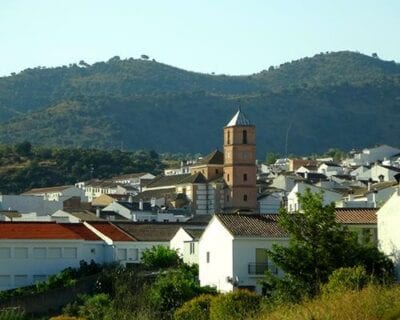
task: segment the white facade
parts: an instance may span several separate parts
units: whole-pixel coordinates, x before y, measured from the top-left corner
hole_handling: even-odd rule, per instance
[[[333,202],[334,203],[342,198],[342,195],[339,193],[324,189],[320,188],[301,182],[296,184],[294,188],[290,191],[287,197],[287,211],[292,212],[301,210],[301,209],[297,194],[303,195],[306,189],[310,189],[311,192],[316,193],[323,191],[323,205],[327,205]]]
[[[68,267],[78,268],[81,260],[89,262],[93,260],[98,263],[104,263],[105,257],[105,248],[102,241],[66,240],[35,240],[31,239],[25,240],[3,240],[0,241],[0,290],[6,290],[18,287],[30,285],[38,281],[46,280],[48,276],[59,272]]]
[[[30,213],[34,212],[40,215],[46,215],[54,213],[54,212],[63,208],[63,201],[64,201],[72,197],[68,196],[64,196],[60,197],[57,201],[50,201],[46,200],[42,197],[27,195],[0,195],[0,210],[7,211],[17,211],[20,213]]]
[[[373,181],[381,182],[388,181],[393,181],[395,180],[394,176],[400,173],[400,169],[398,170],[391,169],[387,167],[377,164],[373,166],[372,166],[370,170],[370,176]]]
[[[397,277],[398,281],[400,278],[400,234],[399,230],[400,222],[400,192],[396,191],[388,201],[381,207],[377,213],[378,229],[378,244],[381,251],[387,255],[390,256],[394,263]]]
[[[329,163],[322,163],[318,168],[318,173],[320,173],[325,175],[328,177],[332,176],[333,175],[340,175],[344,174],[344,170],[341,166],[331,165],[327,164]]]
[[[271,271],[281,274],[273,265],[272,263],[266,260],[265,255],[263,261],[258,261],[258,252],[265,252],[265,249],[271,249],[274,243],[283,245],[287,245],[289,239],[283,238],[250,238],[234,237],[224,226],[215,215],[207,227],[200,239],[199,246],[199,278],[202,286],[206,285],[215,287],[219,292],[229,292],[234,290],[234,288],[249,288],[261,294],[262,288],[259,282],[264,275],[264,269],[258,266],[264,267],[264,262]]]
[[[400,153],[400,149],[394,148],[390,146],[384,145],[376,147],[362,150],[362,152],[355,154],[353,158],[347,159],[343,162],[347,165],[355,166],[358,165],[366,165],[370,164],[390,158]]]
[[[24,196],[34,196],[43,197],[44,200],[51,201],[59,201],[62,199],[73,197],[79,197],[83,201],[88,201],[83,191],[75,186],[67,186],[64,188],[60,187],[40,188],[36,189],[32,189],[32,190],[22,194]]]

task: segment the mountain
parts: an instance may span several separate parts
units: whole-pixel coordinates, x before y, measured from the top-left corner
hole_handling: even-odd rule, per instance
[[[206,153],[222,145],[222,128],[229,120],[239,104],[257,127],[257,144],[258,156],[263,158],[267,151],[302,154],[323,152],[332,147],[348,149],[382,143],[398,145],[400,110],[400,65],[392,61],[385,61],[358,53],[344,51],[321,54],[273,67],[256,74],[244,76],[210,75],[186,71],[150,60],[130,59],[122,60],[117,57],[90,66],[83,62],[65,67],[28,69],[12,76],[0,78],[0,142],[13,143],[28,140],[34,143],[57,146],[92,147],[105,148],[152,149],[162,152],[197,152]]]

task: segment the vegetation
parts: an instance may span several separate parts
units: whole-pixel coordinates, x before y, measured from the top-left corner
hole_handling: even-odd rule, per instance
[[[368,274],[380,283],[390,281],[393,270],[393,264],[390,259],[378,250],[376,246],[360,244],[355,234],[342,227],[335,219],[335,211],[334,204],[324,206],[322,200],[322,193],[313,194],[309,189],[303,195],[298,194],[301,211],[289,214],[284,208],[280,212],[279,225],[289,234],[290,240],[288,247],[274,245],[272,250],[267,251],[273,262],[285,273],[282,278],[269,272],[266,277],[265,285],[271,295],[280,301],[291,301],[296,302],[307,297],[313,297],[319,294],[321,285],[327,282],[331,274],[337,269],[344,267],[363,266]]]
[[[122,60],[118,57],[91,65],[84,62],[56,68],[42,68],[28,69],[16,75],[0,78],[0,142],[19,143],[29,139],[32,143],[59,146],[109,149],[122,146],[130,150],[151,148],[160,152],[207,153],[221,145],[221,129],[240,104],[257,127],[258,156],[263,158],[267,151],[284,155],[288,153],[303,154],[320,153],[330,147],[348,150],[358,146],[367,146],[378,143],[397,144],[399,113],[400,66],[394,62],[387,61],[353,52],[326,53],[280,65],[254,75],[244,76],[209,75],[189,72],[146,59],[130,59]],[[382,122],[386,125],[368,126],[368,135],[365,134],[366,124]]]
[[[161,172],[163,165],[157,153],[153,151],[149,151],[139,150],[135,152],[125,152],[115,149],[111,151],[92,149],[67,148],[67,149],[33,146],[28,142],[25,141],[12,146],[8,145],[0,145],[0,192],[7,194],[14,193],[19,193],[31,188],[73,184],[79,181],[84,181],[93,178],[108,178],[115,175],[128,173],[141,172],[150,172],[157,174]]]
[[[144,251],[142,255],[142,261],[145,267],[151,270],[159,268],[169,268],[176,267],[182,264],[182,260],[179,256],[175,250],[172,250],[164,246],[158,245],[160,246],[154,246],[151,248]]]

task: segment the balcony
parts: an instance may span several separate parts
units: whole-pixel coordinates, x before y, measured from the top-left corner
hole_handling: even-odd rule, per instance
[[[248,274],[251,275],[264,275],[265,273],[265,271],[269,270],[271,273],[276,274],[278,273],[278,270],[276,266],[271,263],[249,263],[248,266]]]

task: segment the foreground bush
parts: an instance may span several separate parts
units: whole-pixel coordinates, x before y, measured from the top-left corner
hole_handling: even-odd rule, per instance
[[[210,308],[210,320],[237,320],[246,319],[250,317],[254,316],[259,312],[260,308],[261,297],[256,294],[246,290],[240,290],[225,294],[218,295],[212,300]]]
[[[400,286],[389,287],[375,286],[369,286],[360,291],[340,291],[329,294],[295,305],[281,305],[271,312],[267,312],[258,315],[255,319],[270,320],[307,320],[311,319],[316,320],[336,319],[359,320],[374,320],[378,319],[391,320],[400,319]]]
[[[365,287],[371,280],[371,278],[367,273],[363,266],[356,266],[358,267],[346,268],[340,268],[334,271],[330,276],[327,284],[322,287],[323,294],[325,294],[343,291],[354,290],[358,291]]]
[[[209,294],[203,294],[187,302],[175,312],[174,317],[175,320],[194,320],[192,319],[201,320],[206,320],[210,319],[210,307],[212,299],[216,297]]]

